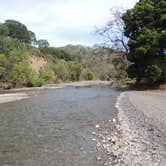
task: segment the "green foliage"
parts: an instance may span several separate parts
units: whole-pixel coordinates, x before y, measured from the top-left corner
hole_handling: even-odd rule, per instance
[[[32,72],[31,74],[30,72],[30,76],[28,78],[26,85],[29,87],[39,87],[43,85],[43,83],[42,79],[38,77],[38,75]]]
[[[54,70],[55,74],[58,78],[59,79],[63,81],[67,81],[65,80],[69,79],[69,77],[68,64],[64,61],[60,61],[54,65]]]
[[[65,47],[57,48],[53,47],[49,47],[49,44],[47,40],[39,40],[37,41],[35,33],[27,29],[25,25],[17,21],[13,20],[6,20],[4,24],[0,24],[0,82],[4,82],[14,87],[29,86],[31,87],[36,86],[40,86],[45,83],[50,83],[55,81],[56,77],[57,81],[78,81],[81,79],[88,80],[97,79],[102,75],[104,79],[108,79],[112,78],[114,71],[112,72],[113,67],[112,60],[108,55],[104,55],[109,53],[104,49],[100,48],[92,48],[84,46],[79,45],[75,46],[69,45]],[[42,59],[39,63],[34,64],[32,60],[33,56],[43,57],[44,61],[43,63]],[[164,32],[160,39],[158,39],[161,45],[165,40]],[[161,22],[165,19],[162,15]],[[38,43],[39,48],[35,47]],[[162,75],[164,74],[162,71]]]
[[[84,80],[93,80],[93,74],[90,70],[86,69],[87,70],[84,70],[81,74]]]
[[[78,81],[80,79],[81,71],[81,65],[76,63],[70,63],[69,65],[69,69],[70,79],[73,81]]]
[[[10,78],[12,79],[12,82],[19,83],[19,84],[23,84],[25,85],[27,81],[27,80],[29,77],[30,72],[31,72],[29,68],[24,64],[20,63],[22,64],[18,64],[14,65],[14,66],[10,74]]]
[[[37,43],[39,48],[48,48],[49,46],[49,42],[46,40],[40,39],[42,40],[38,40]]]
[[[47,65],[43,68],[42,69],[40,72],[40,78],[44,80],[44,81],[48,81],[52,79],[53,79],[54,75],[54,73],[52,69],[51,70],[50,66]]]
[[[66,61],[80,61],[80,55],[74,55],[69,52],[65,51],[65,49],[61,48],[48,47],[46,48],[41,48],[41,52],[45,55],[47,55],[51,56],[56,59],[62,59]]]
[[[165,16],[166,10],[166,0],[155,1],[157,0],[140,0],[133,9],[128,10],[122,17],[124,21],[125,25],[125,34],[129,39],[128,45],[130,50],[128,56],[128,60],[130,60],[132,64],[128,69],[128,73],[131,78],[135,78],[139,81],[147,79],[149,83],[156,83],[156,82],[160,83],[161,79],[162,81],[165,74],[161,74],[166,70],[166,66],[163,64],[166,64],[165,52],[166,48],[166,26],[165,22],[166,18]],[[159,68],[160,65],[163,68]]]
[[[149,65],[145,71],[145,75],[149,84],[153,84],[157,83],[160,79],[162,72],[162,70],[156,65],[151,65],[150,67]]]
[[[6,70],[6,68],[2,67],[0,67],[0,79],[1,79],[5,76]]]
[[[3,24],[0,24],[0,36],[8,36],[9,34],[9,30],[7,26]]]
[[[7,21],[3,24],[8,27],[9,32],[8,36],[12,37],[13,38],[17,39],[22,42],[27,43],[31,43],[31,37],[29,32],[26,26],[23,24],[17,21],[13,20],[5,20]]]

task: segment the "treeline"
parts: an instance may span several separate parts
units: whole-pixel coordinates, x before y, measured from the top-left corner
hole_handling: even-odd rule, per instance
[[[93,73],[81,63],[82,59],[81,54],[72,54],[60,48],[49,47],[49,44],[47,40],[37,40],[35,33],[29,30],[26,26],[19,22],[14,20],[6,20],[4,24],[0,24],[0,84],[1,88],[9,88],[27,86],[40,86],[46,83],[55,83],[63,81],[77,81],[81,79],[92,80],[93,78]],[[47,64],[43,64],[37,72],[35,69],[37,67],[33,67],[32,61],[34,57],[38,57],[45,60]]]

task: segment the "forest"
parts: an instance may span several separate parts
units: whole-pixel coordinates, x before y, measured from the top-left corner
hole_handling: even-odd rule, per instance
[[[68,45],[64,47],[50,47],[48,41],[44,39],[37,40],[34,32],[30,31],[26,26],[18,21],[14,20],[6,20],[5,23],[0,23],[0,84],[1,88],[7,89],[17,87],[27,87],[41,86],[44,84],[54,83],[58,83],[70,81],[89,80],[97,79],[108,80],[112,80],[114,76],[118,78],[118,73],[113,72],[113,70],[116,71],[113,60],[118,62],[118,58],[114,58],[110,55],[108,50],[100,47],[94,48],[78,45],[76,46]],[[121,70],[121,64],[118,69]],[[112,72],[114,74],[109,74]]]

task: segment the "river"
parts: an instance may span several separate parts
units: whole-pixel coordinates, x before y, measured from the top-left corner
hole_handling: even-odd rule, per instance
[[[96,126],[104,126],[109,120],[114,118],[118,114],[114,106],[119,92],[110,88],[101,88],[97,87],[85,88],[77,88],[67,87],[69,88],[57,89],[51,89],[35,91],[29,99],[3,104],[0,105],[0,165],[21,166],[92,166],[103,165],[102,161],[97,160],[98,153],[96,149],[96,144],[93,140],[94,137],[92,133],[100,129]]]

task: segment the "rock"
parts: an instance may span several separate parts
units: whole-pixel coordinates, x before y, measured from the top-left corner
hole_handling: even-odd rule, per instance
[[[100,128],[100,125],[96,125],[95,128]]]
[[[152,128],[148,128],[148,131],[154,131],[154,129]]]
[[[114,124],[116,121],[116,119],[114,117],[113,120]]]
[[[110,142],[112,142],[112,139],[109,137],[106,139]]]
[[[92,135],[96,135],[96,132],[92,132]]]
[[[106,140],[102,140],[102,143],[106,143]]]
[[[96,146],[96,147],[100,147],[101,145],[99,141]]]
[[[97,141],[97,139],[93,138],[92,141]]]
[[[97,159],[99,161],[101,161],[101,157],[98,156]]]

